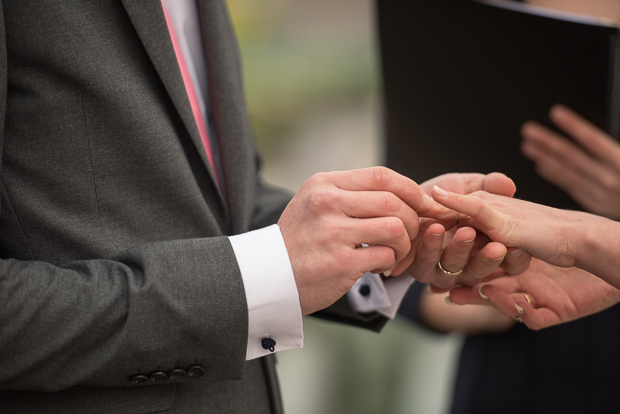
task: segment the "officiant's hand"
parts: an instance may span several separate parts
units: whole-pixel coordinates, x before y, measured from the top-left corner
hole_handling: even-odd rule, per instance
[[[522,128],[523,143],[521,148],[524,155],[534,162],[538,173],[545,179],[561,188],[586,209],[594,213],[609,217],[620,218],[620,145],[610,136],[565,106],[557,105],[550,110],[550,120],[570,138],[534,122],[527,122]]]

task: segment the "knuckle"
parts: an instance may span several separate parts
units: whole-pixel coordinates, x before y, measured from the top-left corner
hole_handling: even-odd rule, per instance
[[[389,182],[390,178],[390,171],[388,168],[380,166],[370,168],[370,174],[373,184],[377,187],[383,187]]]
[[[354,262],[356,257],[355,253],[353,249],[350,249],[342,245],[338,247],[334,250],[336,251],[335,257],[339,259],[337,260],[342,263],[348,264]]]
[[[395,217],[387,217],[383,222],[384,230],[388,237],[392,239],[401,236],[405,230],[403,222],[399,218]]]
[[[393,213],[398,211],[399,209],[399,203],[397,197],[391,193],[383,193],[381,196],[381,203],[385,213]]]
[[[325,172],[320,172],[313,174],[309,179],[308,181],[320,183],[324,182],[328,180],[329,180],[329,174]]]
[[[316,190],[311,193],[307,196],[306,203],[308,210],[313,213],[322,213],[328,210],[332,204],[334,197],[331,191],[324,190]]]

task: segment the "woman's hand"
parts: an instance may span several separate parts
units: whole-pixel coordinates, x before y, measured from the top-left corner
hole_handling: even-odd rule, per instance
[[[620,246],[620,223],[588,213],[557,209],[516,199],[495,195],[480,191],[467,195],[462,195],[445,191],[435,186],[432,195],[438,202],[467,216],[462,222],[485,233],[490,239],[506,246],[523,249],[539,259],[560,267],[577,267],[598,276],[616,287],[620,287],[620,257],[618,253]]]
[[[507,246],[524,249],[536,257],[558,266],[567,267],[575,266],[574,247],[574,233],[583,230],[579,223],[587,218],[593,221],[605,221],[597,224],[602,225],[609,221],[586,213],[561,210],[512,198],[492,194],[482,191],[475,192],[469,195],[463,195],[445,191],[438,187],[434,187],[432,194],[436,201],[463,214],[462,222],[466,225],[477,229],[485,234],[492,240]]]
[[[527,122],[522,128],[523,143],[521,148],[524,155],[534,162],[539,175],[565,191],[582,206],[593,213],[609,217],[620,218],[620,145],[606,133],[566,107],[557,104],[550,110],[550,118],[571,140],[535,122]]]
[[[453,210],[445,209],[451,213],[450,220],[442,221],[421,218],[418,235],[412,242],[412,246],[409,256],[410,264],[407,269],[408,274],[420,281],[433,284],[440,291],[458,284],[471,286],[479,283],[483,278],[523,272],[529,265],[530,255],[522,250],[508,249],[500,243],[494,242],[482,234],[477,235],[475,229],[460,226]],[[439,185],[459,194],[467,194],[480,190],[511,197],[515,191],[514,183],[503,174],[493,173],[488,175],[478,174],[444,174],[419,185],[423,190],[430,193],[434,185]],[[441,263],[443,270],[437,264]]]
[[[428,289],[426,294],[422,294],[419,299],[419,319],[424,325],[433,330],[442,333],[458,332],[467,335],[475,335],[491,333],[501,333],[507,331],[513,326],[515,322],[512,317],[508,317],[490,306],[469,305],[457,306],[452,306],[446,300],[449,296],[449,292],[441,294],[428,294]]]
[[[471,288],[459,287],[450,291],[450,300],[457,304],[482,304],[491,305],[503,314],[521,321],[532,329],[540,329],[581,318],[604,310],[620,301],[620,291],[594,275],[577,268],[561,268],[553,266],[539,260],[533,259],[529,269],[521,275],[496,279],[488,283]]]

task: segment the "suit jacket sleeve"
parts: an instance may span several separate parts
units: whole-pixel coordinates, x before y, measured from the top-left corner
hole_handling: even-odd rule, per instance
[[[78,25],[68,12],[92,12],[93,3],[73,2],[74,10],[23,1],[0,11],[0,131],[2,212],[0,223],[0,383],[2,389],[55,391],[79,384],[101,386],[130,386],[130,376],[199,365],[205,368],[204,379],[233,380],[242,378],[247,336],[247,309],[241,277],[228,238],[224,236],[225,218],[197,152],[181,125],[165,92],[120,2],[100,6],[92,25]],[[57,22],[31,29],[44,16]],[[40,55],[47,59],[46,67],[35,63]],[[6,68],[14,62],[11,80]],[[160,30],[166,22],[159,16]]]
[[[182,85],[159,4],[130,1],[107,3],[73,1],[69,3],[22,1],[0,10],[0,144],[1,158],[0,173],[0,389],[57,391],[74,385],[129,386],[131,376],[199,365],[205,368],[204,379],[235,380],[242,377],[247,339],[247,309],[241,276],[227,235],[274,222],[286,204],[286,197],[257,183],[253,146],[248,134],[238,78],[232,42],[221,2],[201,2],[205,18],[212,19],[205,34],[208,62],[217,136],[227,138],[221,148],[229,192],[228,209],[208,175],[195,133],[190,126],[191,110],[182,93]],[[97,16],[84,25],[84,16]]]

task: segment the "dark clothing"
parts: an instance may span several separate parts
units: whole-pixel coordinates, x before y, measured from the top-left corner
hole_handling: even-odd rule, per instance
[[[242,277],[228,236],[275,223],[291,196],[267,188],[259,182],[257,156],[245,107],[237,45],[223,0],[199,0],[197,4],[208,75],[208,98],[212,108],[212,125],[219,144],[225,195],[217,187],[195,123],[159,0],[7,0],[0,2],[0,184],[1,196],[0,235],[0,413],[64,413],[282,413],[273,356],[246,362],[248,311]],[[327,317],[380,328],[386,318],[357,315],[341,301],[325,313]]]
[[[620,399],[616,393],[619,387],[620,360],[617,356],[620,345],[620,306],[615,306],[603,312],[580,320],[535,332],[522,325],[516,325],[504,334],[489,334],[467,337],[461,352],[454,387],[451,414],[518,414],[522,413],[537,414],[561,413],[565,414],[592,413],[620,413]],[[419,323],[417,309],[419,296],[424,293],[422,284],[416,283],[402,303],[401,314]]]

